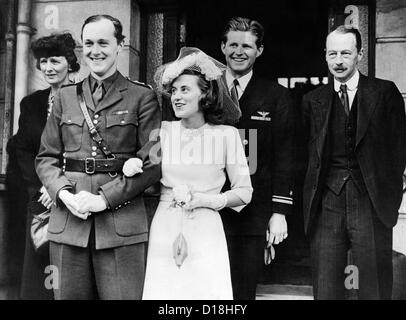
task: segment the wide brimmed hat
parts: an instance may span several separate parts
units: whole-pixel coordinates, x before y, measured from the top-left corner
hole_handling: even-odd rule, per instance
[[[199,49],[194,47],[182,47],[178,57],[176,60],[159,67],[155,74],[154,79],[159,92],[167,94],[169,87],[175,79],[179,77],[185,70],[189,70],[197,72],[203,75],[207,81],[216,81],[219,92],[218,93],[218,102],[221,106],[223,110],[224,124],[235,124],[241,116],[241,111],[239,107],[238,102],[233,100],[227,87],[224,75],[226,68],[226,66],[215,59],[209,56]]]

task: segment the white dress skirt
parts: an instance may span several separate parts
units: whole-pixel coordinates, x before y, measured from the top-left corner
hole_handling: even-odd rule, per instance
[[[150,233],[146,272],[143,295],[143,300],[229,300],[233,298],[227,245],[221,218],[217,211],[206,208],[196,208],[191,215],[179,206],[174,206],[172,188],[181,185],[187,185],[192,191],[214,194],[220,193],[225,181],[227,173],[231,184],[231,190],[227,191],[236,195],[246,204],[251,200],[252,190],[248,168],[238,131],[233,127],[221,125],[215,126],[207,124],[196,130],[184,129],[179,121],[163,122],[161,132],[162,158],[161,198],[152,222]],[[180,267],[175,263],[173,243],[181,232],[187,244],[187,256]],[[244,206],[235,208],[237,215]]]

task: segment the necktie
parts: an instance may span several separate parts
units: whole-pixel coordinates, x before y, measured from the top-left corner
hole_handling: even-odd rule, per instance
[[[342,84],[341,86],[340,84],[340,90],[341,94],[340,99],[342,104],[343,104],[345,112],[346,112],[347,116],[348,116],[350,111],[349,106],[349,100],[347,90],[347,86],[346,84]]]
[[[230,91],[231,95],[232,98],[235,103],[238,104],[238,98],[239,100],[238,94],[237,87],[239,84],[238,80],[234,78],[233,85]]]
[[[97,106],[102,99],[103,97],[103,83],[98,81],[96,85],[95,84],[95,89],[92,95],[95,106]]]

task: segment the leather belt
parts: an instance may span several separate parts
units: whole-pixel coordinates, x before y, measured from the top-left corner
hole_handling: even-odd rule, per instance
[[[65,158],[65,171],[82,172],[89,174],[92,174],[102,172],[106,173],[117,172],[121,172],[125,161],[127,160],[122,159],[97,159],[93,158],[77,159]]]

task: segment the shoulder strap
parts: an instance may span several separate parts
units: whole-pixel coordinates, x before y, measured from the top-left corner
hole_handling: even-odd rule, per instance
[[[79,83],[76,88],[80,107],[85,119],[88,126],[90,135],[93,140],[94,141],[95,141],[98,147],[106,157],[110,159],[114,159],[115,157],[113,153],[111,152],[106,143],[100,135],[95,126],[94,126],[89,114],[83,95],[82,83]]]

